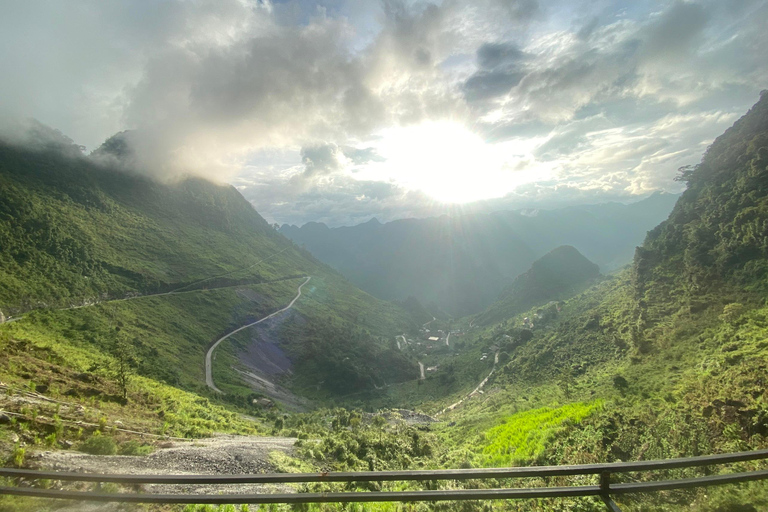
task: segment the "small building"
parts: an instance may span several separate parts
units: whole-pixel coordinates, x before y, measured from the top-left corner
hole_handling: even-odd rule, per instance
[[[432,336],[427,339],[432,342],[439,341],[440,338],[435,336]]]

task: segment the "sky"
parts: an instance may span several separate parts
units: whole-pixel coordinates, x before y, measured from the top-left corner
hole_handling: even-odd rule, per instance
[[[445,0],[441,1],[289,0],[73,0],[65,2],[0,0],[0,122],[33,118],[64,133],[90,152],[115,133],[129,129],[134,170],[168,181],[191,173],[234,185],[269,222],[299,224],[315,220],[333,226],[459,211],[555,207],[571,204],[636,200],[656,191],[680,192],[676,169],[697,163],[710,143],[753,105],[768,86],[767,32],[768,0],[634,1],[603,0]]]

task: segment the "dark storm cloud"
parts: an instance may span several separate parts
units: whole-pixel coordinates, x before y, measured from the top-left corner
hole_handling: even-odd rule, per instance
[[[511,71],[495,70],[493,71],[484,71],[476,73],[465,82],[463,86],[465,97],[470,102],[494,98],[506,94],[509,90],[517,85],[525,77],[525,73],[521,71]]]
[[[522,79],[526,76],[526,72],[522,69],[522,63],[530,57],[513,43],[485,43],[477,51],[477,65],[481,69],[467,79],[463,86],[465,98],[470,102],[491,99],[505,94],[511,89],[519,84]]]
[[[477,51],[477,62],[479,67],[487,70],[497,68],[501,66],[507,67],[511,66],[515,66],[522,61],[526,60],[529,56],[516,45],[511,43],[485,43]]]

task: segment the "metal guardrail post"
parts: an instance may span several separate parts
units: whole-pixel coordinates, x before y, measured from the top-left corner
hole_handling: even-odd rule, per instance
[[[611,473],[607,471],[600,473],[600,496],[602,500],[606,505],[610,512],[621,512],[620,508],[616,504],[610,497],[610,479]]]

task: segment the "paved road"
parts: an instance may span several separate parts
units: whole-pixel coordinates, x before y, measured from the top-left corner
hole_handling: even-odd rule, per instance
[[[218,345],[220,343],[231,336],[249,327],[256,325],[277,315],[291,308],[301,295],[301,290],[304,285],[310,281],[311,276],[307,276],[304,282],[299,285],[296,297],[285,307],[259,320],[240,327],[232,331],[214,342],[214,343],[209,349],[205,358],[205,363],[206,383],[208,387],[220,393],[223,393],[214,385],[212,374],[212,358],[213,352]]]

